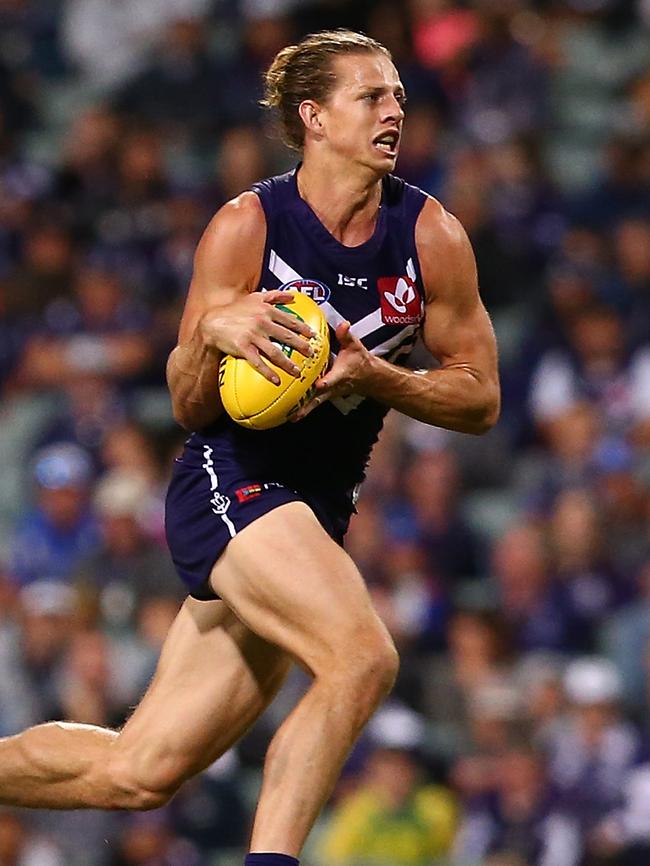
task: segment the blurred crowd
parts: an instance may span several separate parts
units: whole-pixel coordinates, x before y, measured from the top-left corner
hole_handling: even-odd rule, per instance
[[[120,726],[145,688],[183,593],[164,546],[162,513],[166,479],[184,436],[172,421],[163,378],[191,273],[194,246],[214,210],[253,182],[295,164],[258,106],[262,72],[278,49],[313,30],[342,26],[362,29],[391,48],[410,102],[397,173],[436,196],[464,223],[476,252],[482,293],[499,338],[504,402],[501,424],[478,441],[390,415],[374,456],[347,543],[402,654],[397,690],[355,749],[304,859],[307,866],[634,866],[650,863],[650,3],[645,0],[105,0],[0,0],[0,736],[50,718]],[[264,749],[271,731],[306,685],[296,673],[265,718],[242,743],[158,812],[137,815],[0,811],[0,866],[228,866],[241,862]]]

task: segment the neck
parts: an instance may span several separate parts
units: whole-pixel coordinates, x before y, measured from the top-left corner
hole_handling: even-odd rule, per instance
[[[330,160],[319,158],[317,163],[306,156],[298,174],[297,181],[299,194],[308,204],[328,231],[342,243],[352,246],[360,244],[372,237],[379,210],[382,190],[381,179],[375,172],[353,173],[348,163],[343,167]]]

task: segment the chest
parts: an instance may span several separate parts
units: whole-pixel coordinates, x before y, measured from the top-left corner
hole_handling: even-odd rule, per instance
[[[262,285],[264,289],[282,288],[307,294],[321,306],[332,329],[345,320],[352,322],[352,331],[371,350],[383,354],[398,345],[404,337],[418,329],[424,314],[423,289],[414,252],[397,239],[386,236],[368,248],[336,249],[335,245],[319,243],[289,220],[275,230],[273,244],[267,251]]]

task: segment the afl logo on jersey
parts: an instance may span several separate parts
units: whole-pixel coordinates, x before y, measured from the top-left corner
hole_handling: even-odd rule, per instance
[[[296,279],[283,284],[279,287],[279,291],[295,291],[306,295],[313,299],[318,304],[326,303],[332,293],[326,285],[319,281],[311,279]]]

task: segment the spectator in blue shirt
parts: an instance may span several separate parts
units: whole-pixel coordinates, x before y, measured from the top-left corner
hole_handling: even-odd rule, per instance
[[[11,573],[20,584],[26,584],[44,578],[66,581],[81,558],[88,555],[99,543],[97,524],[94,517],[88,510],[88,492],[92,474],[91,462],[84,450],[71,443],[59,443],[39,451],[34,459],[33,470],[36,487],[36,503],[18,525],[13,541]]]

